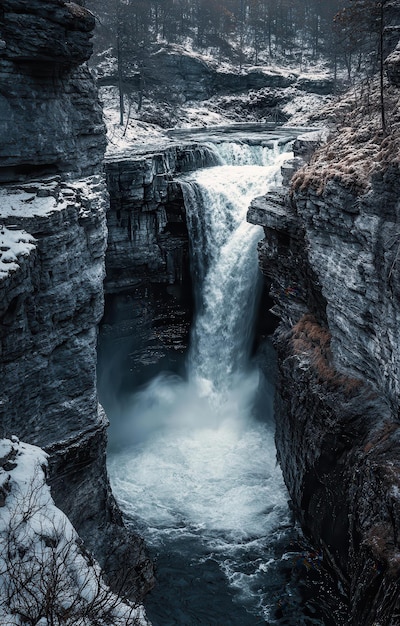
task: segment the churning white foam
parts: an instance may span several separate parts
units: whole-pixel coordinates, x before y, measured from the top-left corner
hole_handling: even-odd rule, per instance
[[[146,425],[157,423],[157,433],[151,431],[138,447],[124,450],[110,459],[109,467],[114,489],[125,511],[137,518],[145,525],[164,531],[184,528],[189,532],[203,531],[209,540],[217,532],[222,532],[229,543],[267,535],[272,528],[278,526],[287,502],[280,471],[276,465],[273,434],[270,426],[256,422],[250,418],[250,407],[257,381],[256,372],[243,377],[225,398],[224,405],[215,402],[189,383],[161,376],[139,394],[139,399],[135,408],[139,411],[140,434],[143,438]]]

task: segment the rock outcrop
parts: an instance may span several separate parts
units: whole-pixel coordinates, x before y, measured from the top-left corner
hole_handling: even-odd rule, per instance
[[[115,292],[134,287],[145,277],[151,282],[166,283],[173,283],[182,271],[182,267],[187,264],[188,242],[185,213],[182,194],[179,185],[173,180],[176,175],[216,163],[218,158],[212,151],[201,145],[192,144],[180,146],[174,145],[154,153],[110,157],[106,163],[107,182],[110,195],[110,208],[107,218],[109,231],[106,263],[107,275],[105,284],[106,292]],[[182,264],[182,255],[186,258]]]
[[[329,567],[334,570],[350,609],[349,624],[398,624],[400,612],[400,590],[398,584],[400,568],[400,549],[398,531],[400,524],[399,382],[400,324],[399,183],[399,166],[395,155],[374,161],[359,157],[359,144],[347,144],[349,156],[354,149],[352,170],[332,143],[322,149],[314,161],[296,175],[290,197],[282,188],[254,201],[249,211],[249,221],[264,226],[266,236],[259,249],[261,268],[270,281],[275,313],[282,319],[275,336],[279,364],[276,439],[279,459],[295,510],[307,535],[322,552]],[[377,151],[391,145],[389,138]]]
[[[139,596],[152,584],[152,572],[141,541],[126,532],[108,484],[105,459],[107,421],[97,399],[96,384],[96,354],[97,326],[103,314],[103,286],[108,196],[103,168],[105,131],[93,81],[84,63],[90,56],[94,18],[81,3],[52,0],[39,1],[5,0],[0,7],[0,130],[3,140],[0,147],[0,177],[3,183],[0,192],[0,340],[1,344],[0,427],[2,436],[15,436],[45,448],[50,454],[50,479],[55,503],[68,515],[83,539],[112,577],[112,581],[117,588],[119,574],[128,581],[125,591]]]
[[[0,131],[2,138],[0,149],[0,181],[20,180],[24,176],[55,174],[67,171],[75,175],[89,175],[101,162],[105,147],[105,137],[101,111],[93,81],[86,66],[82,65],[91,55],[91,32],[94,26],[94,17],[82,5],[62,0],[47,0],[43,2],[26,2],[15,0],[5,0],[0,8]]]
[[[127,93],[140,91],[154,101],[166,104],[171,103],[176,107],[186,102],[201,102],[217,97],[224,97],[228,100],[234,95],[253,93],[252,102],[253,106],[259,92],[266,108],[274,109],[277,104],[288,100],[287,88],[292,87],[294,91],[290,93],[289,98],[293,98],[296,92],[299,96],[303,91],[323,95],[333,94],[335,87],[334,80],[328,77],[256,66],[234,67],[220,67],[214,62],[210,62],[207,58],[193,52],[188,52],[184,47],[177,45],[154,44],[153,49],[149,48],[138,67],[124,71],[123,82],[124,88]],[[119,78],[114,64],[96,66],[96,57],[92,58],[100,87],[118,86]]]
[[[168,145],[163,149],[152,152],[110,156],[106,162],[107,183],[110,195],[110,206],[107,212],[108,236],[105,289],[107,295],[105,316],[101,328],[101,340],[99,344],[99,374],[102,399],[107,406],[107,388],[122,386],[132,387],[151,378],[160,369],[178,371],[187,348],[193,312],[192,286],[189,262],[189,241],[183,197],[177,176],[197,168],[215,164],[217,160],[216,154],[204,145],[193,143]],[[112,366],[111,354],[120,354],[122,341],[124,342],[126,367]]]

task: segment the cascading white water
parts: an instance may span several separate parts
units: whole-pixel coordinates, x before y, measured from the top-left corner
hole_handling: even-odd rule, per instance
[[[258,371],[248,363],[258,288],[257,242],[263,234],[259,229],[246,223],[246,212],[252,198],[265,192],[278,181],[281,162],[288,157],[276,144],[272,147],[219,145],[217,152],[225,164],[195,172],[182,181],[190,235],[197,296],[197,310],[188,362],[188,375],[185,381],[175,376],[161,375],[132,397],[131,416],[132,445],[113,455],[108,462],[114,491],[124,511],[133,518],[149,543],[159,551],[180,556],[187,566],[208,562],[217,563],[228,585],[237,589],[248,604],[248,619],[227,617],[226,624],[255,624],[254,615],[267,616],[275,600],[259,589],[274,567],[268,546],[288,523],[287,495],[276,462],[271,420],[261,421],[254,418],[252,412],[259,384]],[[182,620],[168,621],[159,609],[154,626],[161,626],[166,623],[183,624],[225,625],[212,616],[217,614],[214,606],[205,617],[189,617],[190,609],[188,605]],[[199,606],[186,599],[181,597],[180,604]],[[264,398],[266,405],[272,400]]]
[[[251,165],[251,166],[260,165],[265,166],[274,165],[274,160],[281,150],[276,140],[271,140],[265,142],[249,144],[245,142],[233,142],[225,141],[214,144],[213,147],[214,152],[220,157],[221,164],[242,166]]]
[[[227,143],[218,146],[218,152],[225,163],[221,167],[205,169],[195,173],[182,185],[192,245],[195,274],[197,278],[197,311],[190,354],[189,377],[209,381],[209,387],[221,392],[221,386],[232,387],[233,377],[243,373],[248,360],[258,288],[258,268],[256,246],[261,231],[246,222],[246,213],[251,200],[262,193],[277,180],[281,163],[288,155],[281,154],[277,142],[270,148]],[[238,165],[236,161],[248,163]],[[248,162],[255,161],[255,165]]]

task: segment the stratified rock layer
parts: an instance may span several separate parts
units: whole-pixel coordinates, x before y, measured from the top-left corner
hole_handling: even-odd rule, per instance
[[[99,175],[82,181],[63,183],[59,178],[43,183],[32,183],[1,190],[0,197],[3,227],[19,227],[34,237],[35,247],[24,257],[19,269],[10,272],[1,282],[1,332],[2,375],[1,398],[2,417],[1,422],[2,435],[12,432],[33,443],[48,446],[92,428],[98,424],[95,378],[96,352],[96,324],[100,321],[103,310],[102,280],[104,275],[104,256],[106,240],[105,212],[107,199],[104,181]]]
[[[400,571],[400,550],[398,534],[400,523],[399,380],[400,328],[400,261],[398,235],[400,215],[398,165],[392,165],[375,174],[365,190],[352,188],[335,177],[317,191],[306,182],[289,197],[283,190],[276,190],[264,198],[255,199],[249,211],[249,221],[264,225],[266,236],[259,249],[262,270],[271,282],[271,291],[281,323],[275,335],[279,364],[276,437],[279,461],[298,516],[308,536],[320,548],[339,579],[350,606],[350,624],[399,624],[400,598],[398,579]]]
[[[105,136],[101,110],[93,81],[86,66],[81,64],[91,55],[91,32],[94,26],[94,16],[83,7],[75,3],[62,0],[51,0],[27,2],[23,0],[5,0],[0,7],[0,132],[2,139],[0,147],[0,181],[20,180],[24,176],[50,174],[66,172],[84,176],[93,173],[93,168],[99,168],[105,148]]]
[[[178,174],[216,163],[218,158],[209,148],[199,145],[194,144],[181,146],[173,145],[159,151],[129,156],[122,154],[107,159],[106,166],[107,182],[110,195],[110,209],[107,216],[107,222],[109,230],[106,262],[107,274],[105,286],[106,292],[117,292],[137,286],[144,277],[150,282],[173,283],[178,279],[183,267],[188,265],[188,239],[185,212],[181,189],[175,178]]]
[[[3,0],[0,10],[0,180],[3,184],[0,190],[0,429],[2,437],[15,435],[50,452],[51,484],[55,502],[68,515],[87,545],[106,569],[115,588],[119,590],[121,581],[125,581],[124,591],[137,598],[152,584],[152,569],[143,550],[143,543],[125,530],[108,483],[105,459],[107,419],[98,403],[96,387],[97,327],[103,313],[103,288],[105,251],[107,239],[106,216],[108,196],[103,168],[105,130],[93,80],[84,62],[90,57],[94,16],[79,3],[62,0]]]
[[[108,238],[105,289],[107,295],[105,316],[100,331],[99,354],[99,390],[103,403],[111,409],[107,399],[110,391],[114,395],[146,382],[160,370],[180,371],[188,344],[193,311],[193,300],[189,253],[189,241],[184,203],[178,175],[198,168],[216,164],[218,158],[212,150],[200,144],[190,143],[179,145],[172,144],[157,151],[132,154],[118,154],[108,158],[106,162],[107,183],[110,195],[110,206],[107,212]]]

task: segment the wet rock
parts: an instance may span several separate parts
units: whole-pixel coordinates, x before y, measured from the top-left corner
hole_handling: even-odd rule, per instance
[[[188,345],[190,328],[193,312],[193,293],[189,255],[189,241],[183,197],[178,175],[216,162],[216,154],[200,144],[193,143],[170,146],[161,151],[129,156],[117,155],[107,160],[106,167],[110,204],[107,214],[108,236],[105,289],[107,295],[105,316],[100,330],[99,363],[99,389],[107,405],[107,387],[131,389],[147,380],[159,370],[179,371]],[[116,366],[115,372],[109,366],[109,353],[119,354],[124,364]]]
[[[106,164],[107,180],[110,197],[110,208],[107,215],[107,221],[109,232],[106,262],[107,272],[105,287],[107,292],[121,291],[134,287],[144,278],[153,283],[173,284],[182,280],[182,276],[188,274],[188,239],[182,193],[175,179],[177,175],[215,162],[215,155],[203,145],[187,145],[166,147],[163,151],[129,157],[122,155],[108,159]]]
[[[296,512],[308,537],[323,551],[325,562],[334,572],[349,600],[350,621],[354,624],[395,624],[399,615],[400,599],[396,579],[398,575],[398,529],[400,524],[399,401],[399,288],[398,271],[399,177],[398,166],[393,164],[380,174],[374,176],[365,192],[358,192],[331,179],[318,193],[311,186],[286,195],[275,190],[264,198],[255,200],[249,211],[249,220],[264,226],[265,238],[259,245],[260,266],[270,283],[275,311],[282,319],[274,338],[278,355],[279,369],[276,405],[278,456]]]

